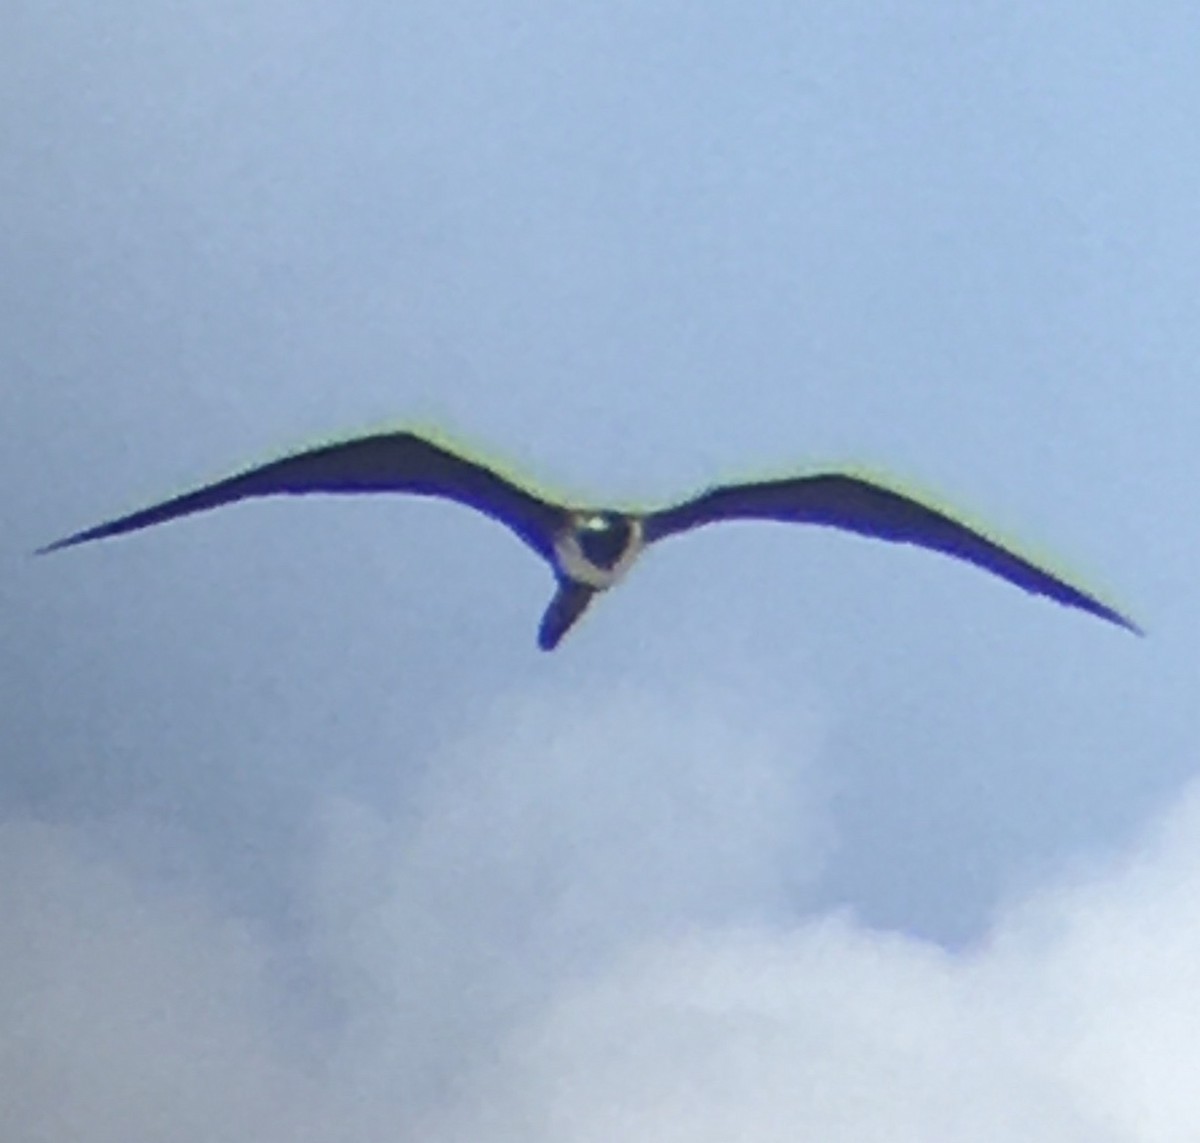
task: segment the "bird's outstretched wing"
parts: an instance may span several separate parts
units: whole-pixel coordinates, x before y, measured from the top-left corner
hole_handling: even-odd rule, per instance
[[[1139,627],[1113,609],[951,517],[895,491],[860,478],[841,474],[827,474],[718,487],[693,499],[648,515],[644,520],[646,542],[722,520],[751,519],[826,525],[876,538],[916,545],[968,561],[1030,592],[1082,610],[1141,635]]]
[[[524,490],[484,465],[466,459],[411,432],[390,432],[313,448],[251,469],[133,513],[88,528],[40,549],[43,553],[97,539],[117,535],[248,498],[285,494],[394,492],[447,498],[479,510],[504,524],[543,558],[552,560],[554,534],[567,517],[567,511]]]

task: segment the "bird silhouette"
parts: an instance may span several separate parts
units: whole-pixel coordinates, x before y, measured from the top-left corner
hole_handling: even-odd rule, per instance
[[[595,597],[620,581],[648,544],[703,526],[729,520],[758,520],[821,525],[889,541],[911,544],[969,562],[1031,593],[1041,595],[1140,634],[1137,625],[1101,601],[941,511],[869,479],[837,472],[718,486],[673,506],[643,513],[558,504],[537,495],[481,463],[414,432],[396,430],[308,449],[239,473],[127,515],[87,528],[39,549],[41,554],[133,531],[245,499],[278,495],[396,493],[445,498],[473,508],[506,526],[551,566],[558,585],[539,625],[538,642],[543,651],[555,649]]]

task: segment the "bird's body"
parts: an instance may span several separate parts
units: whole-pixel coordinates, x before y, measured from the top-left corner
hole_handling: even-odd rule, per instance
[[[551,566],[559,586],[539,627],[539,646],[553,650],[595,596],[617,584],[648,545],[678,533],[723,520],[748,519],[820,524],[877,538],[914,544],[970,562],[1032,593],[1045,596],[1136,632],[1138,627],[1110,607],[961,522],[902,493],[857,476],[831,473],[717,487],[679,504],[644,514],[555,504],[500,475],[490,467],[413,432],[380,433],[302,451],[74,534],[40,550],[46,552],[135,530],[239,500],[266,496],[323,493],[398,492],[449,499],[474,508],[505,525]]]
[[[608,511],[574,513],[554,539],[555,569],[567,578],[598,590],[608,590],[625,576],[644,548],[644,528],[640,517]]]

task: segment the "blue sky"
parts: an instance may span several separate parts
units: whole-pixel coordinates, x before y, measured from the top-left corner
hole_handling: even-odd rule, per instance
[[[1200,147],[1195,134],[1200,19],[1186,5],[684,4],[164,4],[135,0],[118,11],[21,5],[0,50],[0,367],[3,685],[0,860],[11,927],[0,948],[6,1056],[26,1062],[4,1134],[58,1140],[144,1136],[379,1139],[418,1125],[427,1138],[793,1138],[799,1124],[825,1138],[958,1138],[992,1107],[994,1139],[1184,1139],[1199,1110],[1169,1060],[1198,1046],[1176,1015],[1192,1010],[1190,886],[1200,888],[1194,787],[1200,551],[1193,526],[1200,349]],[[1102,592],[1148,628],[1142,641],[931,555],[808,530],[737,526],[664,544],[549,657],[533,646],[549,578],[504,532],[450,506],[387,500],[254,504],[39,561],[28,552],[57,536],[293,446],[382,424],[435,424],[583,501],[660,502],[730,477],[850,463],[926,491]]]

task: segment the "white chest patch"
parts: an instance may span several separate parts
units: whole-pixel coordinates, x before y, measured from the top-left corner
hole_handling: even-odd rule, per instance
[[[573,518],[570,526],[555,539],[555,555],[562,572],[572,580],[598,590],[605,590],[613,586],[624,576],[640,554],[644,546],[644,530],[641,520],[635,517],[629,518],[629,537],[618,558],[609,566],[598,564],[587,556],[580,541],[580,530],[604,518],[581,515]]]

